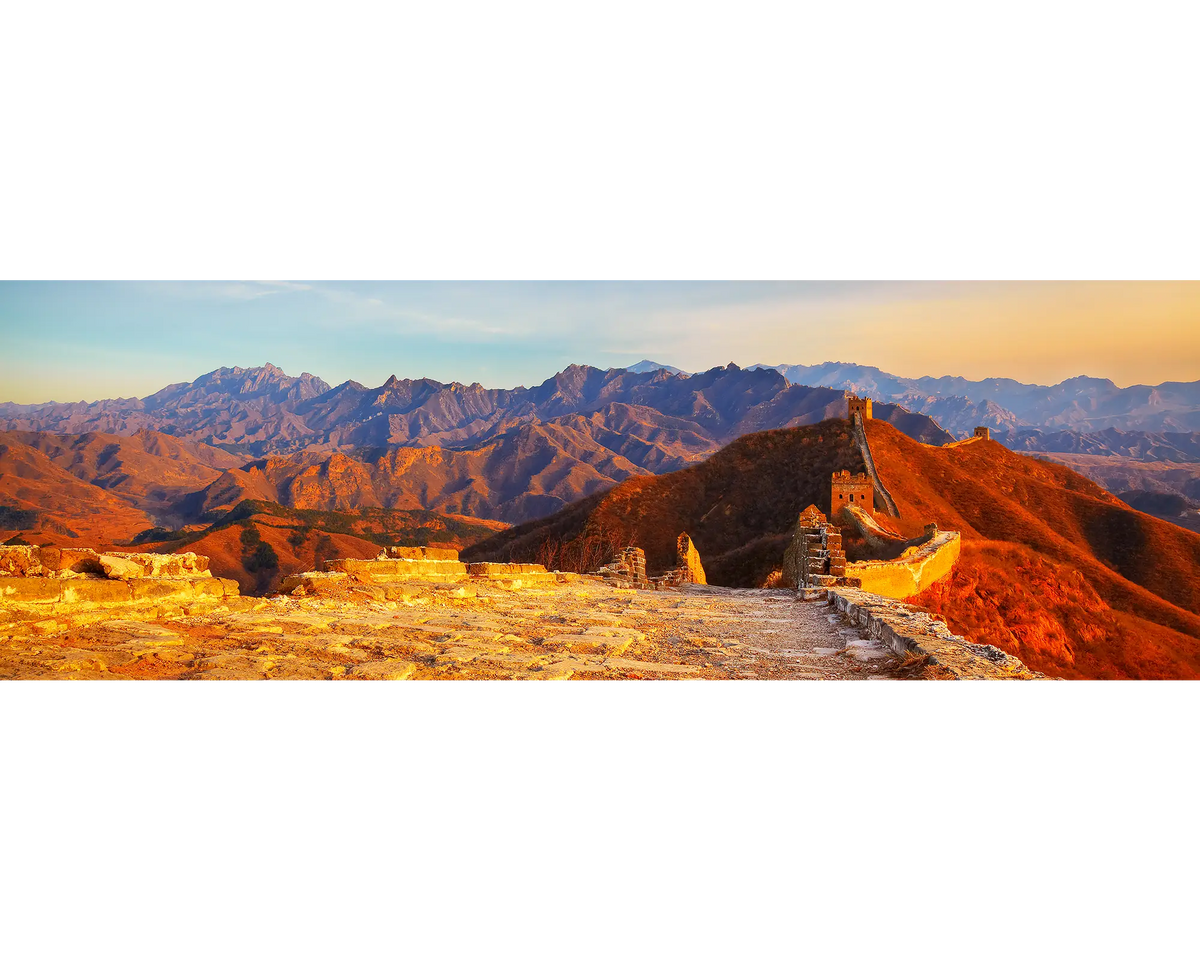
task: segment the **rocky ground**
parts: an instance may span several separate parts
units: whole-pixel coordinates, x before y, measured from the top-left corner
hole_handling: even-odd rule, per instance
[[[120,610],[67,622],[0,624],[0,678],[13,679],[646,679],[888,679],[922,675],[921,665],[902,661],[822,603],[801,603],[791,591],[691,587],[661,592],[624,589],[586,578],[522,588],[503,583],[414,583],[388,590],[388,598],[349,584],[307,597],[235,598],[202,613],[168,615],[152,620],[121,619]]]

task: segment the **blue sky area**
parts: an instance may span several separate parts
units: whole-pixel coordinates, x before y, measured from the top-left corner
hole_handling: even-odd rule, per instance
[[[171,382],[189,381],[216,367],[274,363],[293,375],[307,370],[334,384],[350,379],[376,386],[392,374],[506,387],[539,382],[571,362],[617,367],[647,358],[695,371],[726,363],[815,363],[831,359],[871,364],[901,375],[1007,376],[1046,383],[1081,374],[1111,377],[1121,383],[1200,378],[1200,284],[747,283],[103,282],[1,282],[0,292],[0,401],[92,400],[117,396],[145,396]]]

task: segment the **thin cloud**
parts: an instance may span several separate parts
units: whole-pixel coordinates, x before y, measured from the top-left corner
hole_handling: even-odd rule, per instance
[[[257,285],[270,287],[279,289],[267,292],[282,292],[287,291],[296,292],[309,291],[314,289],[313,285],[288,281],[254,281]]]

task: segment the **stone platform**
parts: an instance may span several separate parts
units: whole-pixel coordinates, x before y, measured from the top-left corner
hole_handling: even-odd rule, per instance
[[[391,551],[412,551],[413,556],[400,557],[382,556],[373,560],[339,559],[326,561],[324,576],[342,575],[352,577],[357,580],[383,584],[414,581],[437,582],[458,582],[470,579],[483,579],[497,581],[518,581],[527,585],[539,583],[555,583],[567,575],[550,572],[543,565],[520,563],[477,563],[465,564],[457,560],[457,551],[446,550],[438,551],[442,556],[423,557],[416,553],[429,548],[390,548]],[[312,574],[299,574],[283,580],[280,592],[289,593],[304,582],[318,590],[323,582]]]
[[[426,580],[461,580],[467,576],[467,565],[455,560],[395,558],[366,560],[348,558],[325,561],[325,573],[342,573],[367,578],[380,582],[421,579]]]
[[[0,546],[0,623],[27,623],[40,632],[120,616],[131,620],[182,614],[221,606],[240,595],[237,582],[211,576],[208,558],[192,554],[166,554],[98,553],[89,549],[23,546]]]

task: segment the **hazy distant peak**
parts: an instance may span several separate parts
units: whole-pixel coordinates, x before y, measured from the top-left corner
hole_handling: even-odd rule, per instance
[[[628,365],[623,368],[632,373],[651,373],[660,370],[664,370],[672,374],[678,374],[689,375],[686,371],[674,366],[645,359],[634,364]]]

